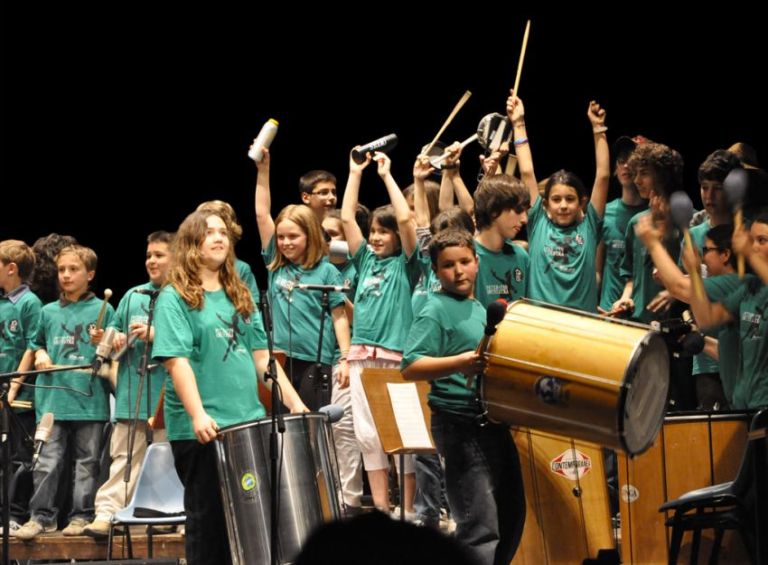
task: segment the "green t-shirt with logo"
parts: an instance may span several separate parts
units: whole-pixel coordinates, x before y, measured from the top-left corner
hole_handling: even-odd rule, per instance
[[[530,259],[526,250],[510,241],[505,241],[500,252],[491,251],[475,240],[475,247],[478,258],[478,271],[475,286],[475,297],[483,306],[487,306],[498,299],[503,299],[509,302],[528,296],[529,271]]]
[[[611,310],[612,305],[620,298],[624,288],[624,282],[620,275],[620,269],[625,250],[626,238],[626,230],[629,220],[638,213],[647,209],[647,202],[637,206],[630,206],[626,204],[620,198],[607,203],[602,228],[602,239],[605,245],[605,253],[601,280],[600,307],[607,311]]]
[[[91,344],[89,330],[95,326],[103,302],[89,293],[76,303],[60,300],[49,303],[42,308],[38,329],[32,349],[36,350],[44,348],[54,365],[80,365],[93,363],[97,346]],[[110,412],[109,403],[110,385],[106,379],[91,376],[85,372],[64,371],[38,375],[36,385],[65,387],[70,390],[35,388],[36,418],[38,422],[45,413],[52,412],[56,421],[108,421]],[[108,303],[103,322],[104,327],[110,326],[115,310]]]
[[[144,340],[136,339],[119,361],[117,384],[115,393],[116,401],[114,415],[116,419],[128,419],[134,416],[136,398],[140,378],[139,374],[140,364],[146,345]],[[130,289],[123,297],[118,305],[115,316],[109,325],[128,336],[131,324],[144,324],[148,323],[150,296],[137,293],[136,290],[160,290],[158,287],[149,282]],[[163,365],[159,364],[149,371],[142,388],[139,417],[145,419],[153,415],[162,387],[166,380],[168,374]],[[147,393],[149,389],[151,406],[149,414],[147,408]],[[153,356],[149,353],[148,360]]]
[[[743,280],[740,287],[724,299],[722,304],[739,323],[740,345],[740,358],[733,395],[733,407],[737,409],[752,409],[768,405],[768,320],[766,316],[768,307],[768,285],[763,285],[758,278],[750,275]]]
[[[412,324],[408,337],[402,364],[403,369],[423,357],[446,357],[469,351],[474,351],[484,335],[486,316],[486,310],[480,302],[474,299],[457,297],[440,291],[429,296],[423,308]],[[457,373],[432,381],[428,398],[431,407],[439,410],[466,415],[476,415],[480,412],[476,400],[477,388],[467,389],[464,375]]]
[[[42,306],[42,302],[25,284],[11,292],[12,296],[0,295],[0,373],[12,372],[16,371],[26,350],[30,349],[36,334]],[[29,386],[21,386],[16,399],[29,401],[34,399],[34,389]],[[26,377],[25,382],[34,385],[35,377]],[[18,412],[24,412],[30,409],[14,409]]]
[[[406,258],[404,251],[385,258],[379,258],[363,243],[354,256],[353,261],[358,273],[358,284],[355,296],[355,317],[353,329],[352,344],[370,345],[382,347],[393,351],[402,352],[405,346],[405,340],[413,318],[411,295],[421,273],[418,264],[418,249]]]
[[[316,362],[321,318],[323,322],[323,342],[321,359],[322,363],[331,364],[336,346],[336,338],[331,316],[322,312],[322,292],[318,290],[300,290],[296,285],[303,284],[332,285],[341,286],[343,281],[339,272],[326,258],[322,258],[314,267],[307,269],[291,263],[268,273],[268,294],[272,310],[275,349],[284,350],[287,355],[304,361]],[[268,265],[275,258],[276,250],[274,236],[263,253],[264,260]],[[330,292],[329,303],[331,310],[345,303],[341,292]]]
[[[187,358],[194,373],[197,388],[206,413],[216,421],[221,428],[265,417],[265,410],[258,397],[256,369],[252,355],[253,351],[266,348],[266,338],[260,316],[256,310],[247,318],[239,314],[223,289],[205,293],[202,309],[192,309],[181,297],[176,289],[169,285],[162,290],[157,302],[153,357],[161,362],[170,358]],[[195,439],[191,421],[169,378],[169,384],[166,388],[164,414],[169,440],[182,440]]]
[[[533,299],[595,313],[597,309],[598,292],[595,267],[597,246],[601,235],[602,221],[593,206],[589,204],[583,220],[566,227],[559,226],[549,218],[543,206],[542,198],[538,197],[528,214],[530,270],[530,279],[528,283],[528,296]]]

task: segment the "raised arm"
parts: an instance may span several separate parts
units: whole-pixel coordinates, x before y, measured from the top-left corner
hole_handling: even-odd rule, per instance
[[[411,217],[410,209],[406,200],[391,173],[391,161],[387,155],[378,151],[374,156],[378,166],[378,174],[382,179],[388,192],[398,225],[401,245],[406,256],[410,257],[416,249],[417,243],[415,224]]]
[[[606,113],[597,102],[591,100],[588,110],[588,117],[591,123],[593,132],[595,150],[596,168],[595,178],[590,201],[600,217],[603,217],[607,200],[610,178],[610,153],[606,135],[607,129],[605,122]]]
[[[720,303],[712,303],[706,294],[700,297],[695,293],[690,293],[690,299],[689,304],[699,327],[704,329],[708,328],[717,327],[733,320],[729,311]],[[684,264],[686,268],[690,273],[696,270],[700,271],[701,265],[700,259],[697,252],[688,248],[688,246],[684,246],[682,252]]]
[[[661,232],[655,227],[650,215],[640,217],[635,227],[635,234],[641,240],[648,250],[663,285],[676,299],[689,303],[692,286],[691,279],[682,272],[667,251],[662,242]]]
[[[356,163],[352,158],[350,152],[349,165],[349,174],[342,202],[341,215],[342,225],[348,245],[350,255],[354,256],[365,241],[361,230],[357,223],[355,214],[359,196],[359,191],[362,174],[362,172],[371,160],[371,156],[369,152],[366,156],[366,161],[361,164]]]
[[[429,227],[431,221],[425,186],[425,181],[434,170],[427,156],[419,155],[416,160],[413,167],[414,189],[414,214],[417,227]]]
[[[444,168],[444,178],[447,178],[452,186],[452,190],[456,197],[460,208],[472,216],[474,216],[474,200],[460,174],[460,159],[462,148],[460,142],[456,142],[447,148],[450,154],[446,159],[446,164],[449,168]],[[451,208],[453,205],[453,196],[450,196],[451,204],[446,208],[442,208],[442,201],[440,210]]]
[[[521,99],[515,95],[513,90],[510,90],[510,95],[507,100],[507,114],[513,126],[514,134],[514,147],[518,162],[518,166],[521,175],[521,179],[528,188],[532,206],[534,204],[539,195],[538,186],[534,171],[533,160],[525,124],[525,113],[523,103]]]
[[[270,170],[270,161],[271,157],[268,149],[264,148],[262,161],[256,163],[257,171],[257,177],[255,193],[255,214],[261,242],[262,249],[266,249],[275,232],[275,228],[274,221],[271,215]]]

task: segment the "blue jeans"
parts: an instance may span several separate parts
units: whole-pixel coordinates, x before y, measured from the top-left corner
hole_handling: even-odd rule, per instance
[[[96,421],[58,421],[54,423],[50,439],[43,447],[33,473],[34,493],[30,501],[30,511],[31,519],[46,526],[56,525],[59,510],[56,506],[56,498],[67,450],[72,449],[75,466],[72,489],[72,508],[67,520],[79,518],[91,521],[94,515],[94,500],[98,482],[102,445],[104,422]]]
[[[478,564],[508,565],[512,559],[520,542],[525,521],[525,495],[518,453],[508,428],[504,426],[490,424],[480,427],[473,418],[433,410],[432,423],[432,433],[439,452],[444,457],[446,489],[452,516],[457,525],[455,536],[457,540],[468,548]]]
[[[414,503],[414,510],[427,527],[439,528],[440,510],[443,505],[444,499],[443,471],[439,456],[434,454],[416,455],[414,459],[417,488]]]

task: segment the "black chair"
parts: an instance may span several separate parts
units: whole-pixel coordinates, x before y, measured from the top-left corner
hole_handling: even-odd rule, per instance
[[[739,531],[753,563],[768,559],[762,538],[766,537],[764,528],[768,527],[764,515],[768,503],[766,491],[766,433],[768,429],[768,409],[762,409],[754,415],[751,423],[747,446],[736,477],[733,481],[689,491],[678,498],[667,502],[660,507],[661,512],[674,511],[674,515],[666,520],[666,525],[672,527],[668,564],[676,564],[679,555],[684,531],[694,531],[690,563],[697,564],[702,530],[715,529],[715,538],[709,563],[717,563],[724,532],[730,529]]]

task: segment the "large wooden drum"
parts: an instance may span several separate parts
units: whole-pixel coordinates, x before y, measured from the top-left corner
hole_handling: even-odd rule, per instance
[[[536,428],[625,451],[631,455],[641,453],[651,445],[661,425],[666,404],[669,375],[669,363],[666,345],[661,336],[649,326],[599,316],[527,300],[511,303],[488,349],[488,365],[481,383],[481,396],[490,418],[496,421]]]

